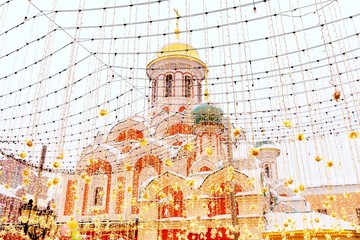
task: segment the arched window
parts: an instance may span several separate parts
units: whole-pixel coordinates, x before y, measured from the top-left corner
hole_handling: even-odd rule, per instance
[[[103,200],[104,192],[102,187],[96,187],[95,190],[94,201],[94,205],[97,206],[101,206],[103,204]]]
[[[205,166],[204,166],[200,168],[199,172],[207,172],[212,170],[208,167],[206,166]]]
[[[122,130],[119,134],[116,141],[118,142],[122,142],[126,140],[136,140],[144,138],[142,131],[135,129],[125,129],[127,130]]]
[[[189,125],[181,123],[177,124],[176,124],[169,127],[164,134],[164,136],[169,136],[179,134],[193,134],[193,128]]]
[[[201,102],[202,96],[202,86],[199,80],[197,80],[194,76],[193,80],[194,82],[194,86],[196,83],[197,93],[197,97],[199,102]]]
[[[193,82],[193,81],[189,75],[185,75],[185,97],[187,97],[187,98],[192,96]]]
[[[18,184],[22,183],[21,182],[21,178],[19,177],[23,175],[21,174],[22,168],[22,166],[20,165],[17,166],[17,170],[15,175],[16,176],[9,179],[14,179],[11,182],[11,186],[14,188],[16,188]]]
[[[172,89],[173,75],[169,74],[166,75],[165,88],[165,97],[171,97],[172,95]]]
[[[159,218],[183,217],[183,208],[184,210],[183,201],[183,192],[180,190],[175,190],[170,186],[168,186],[163,189],[161,193],[165,196],[162,199],[159,195],[158,197],[159,203],[158,214],[159,212]]]
[[[156,79],[153,80],[152,89],[153,87],[152,91],[153,95],[152,94],[153,100],[154,102],[157,98],[157,86],[158,80]]]
[[[124,201],[124,191],[126,180],[124,177],[119,177],[118,180],[117,191],[116,200],[115,213],[117,214],[121,214],[123,213]]]
[[[156,170],[156,175],[160,175],[161,171],[161,163],[160,159],[152,155],[147,155],[137,160],[134,167],[135,170],[133,174],[133,183],[132,194],[132,198],[137,200],[139,195],[139,186],[141,181],[144,181],[140,179],[143,175],[141,174],[142,170],[148,166],[150,166]],[[133,204],[131,211],[134,214],[138,214],[139,210],[137,206]],[[147,171],[143,172],[146,173],[146,172]],[[147,175],[143,176],[146,177],[146,176]]]
[[[68,180],[67,188],[66,193],[65,205],[64,210],[64,214],[65,216],[69,216],[74,213],[75,205],[76,198],[75,200],[76,192],[77,180]]]
[[[208,207],[209,211],[208,216],[212,217],[212,216],[228,214],[231,213],[231,209],[230,196],[229,191],[231,191],[230,187],[231,187],[230,183],[229,182],[225,182],[220,184],[220,188],[217,192],[213,193],[208,204]],[[235,190],[235,194],[239,192],[242,192],[243,190],[241,186],[237,184],[235,184],[234,189]],[[238,202],[235,202],[235,210],[238,215],[239,213]]]
[[[270,178],[270,169],[269,164],[265,164],[265,173],[267,178]]]
[[[98,163],[90,164],[87,168],[86,172],[93,180],[89,183],[85,183],[84,189],[82,209],[82,215],[91,215],[95,212],[91,211],[91,207],[95,206],[99,207],[98,214],[108,214],[109,212],[111,188],[112,168],[110,163],[104,160],[98,160]]]

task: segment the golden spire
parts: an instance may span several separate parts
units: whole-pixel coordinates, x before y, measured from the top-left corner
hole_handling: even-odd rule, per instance
[[[209,93],[207,85],[207,82],[206,85],[204,93],[204,100],[207,101],[209,100]]]
[[[209,102],[209,94],[208,81],[207,77],[208,71],[209,70],[205,69],[205,87],[204,96],[204,100],[207,102]]]
[[[176,39],[179,40],[180,36],[179,21],[179,20],[181,16],[179,14],[177,9],[173,9],[176,14],[177,17],[176,22],[176,27],[174,31]]]

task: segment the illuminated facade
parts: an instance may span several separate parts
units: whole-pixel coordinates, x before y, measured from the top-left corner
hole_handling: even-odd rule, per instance
[[[280,239],[285,232],[293,234],[293,239],[310,236],[325,239],[326,235],[355,237],[359,236],[354,226],[349,223],[324,214],[311,211],[311,207],[302,195],[298,195],[279,184],[276,159],[281,152],[271,141],[261,142],[252,147],[246,140],[244,132],[240,131],[234,136],[233,127],[229,124],[221,109],[202,99],[207,71],[205,63],[201,61],[197,51],[188,44],[175,43],[166,46],[159,51],[157,57],[147,65],[147,74],[151,82],[151,105],[148,119],[135,116],[115,125],[107,135],[97,134],[93,145],[86,147],[80,158],[75,176],[64,176],[61,186],[65,194],[58,196],[59,222],[66,222],[72,215],[82,224],[82,233],[89,238],[97,236],[103,239],[119,238],[126,239],[233,239],[233,232],[240,232],[240,239]],[[259,152],[249,154],[251,148]],[[237,223],[234,228],[234,215]]]

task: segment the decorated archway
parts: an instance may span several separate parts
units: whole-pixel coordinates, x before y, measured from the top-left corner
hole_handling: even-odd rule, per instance
[[[209,212],[208,216],[211,217],[215,216],[220,215],[230,214],[232,210],[231,208],[230,199],[230,192],[234,192],[235,194],[243,191],[242,187],[236,183],[233,187],[230,182],[224,182],[217,186],[214,185],[214,189],[211,197],[210,198],[208,205]],[[235,206],[236,214],[239,214],[239,211],[237,201]]]
[[[159,176],[161,172],[161,162],[159,158],[153,155],[147,155],[137,160],[134,167],[133,180],[132,194],[132,198],[137,200],[138,199],[139,187],[139,177],[141,173],[144,168],[149,166],[153,167],[156,171]],[[138,213],[138,209],[136,206],[132,206],[132,213]]]
[[[158,219],[177,217],[182,217],[183,215],[183,192],[179,189],[175,189],[171,186],[166,186],[158,195],[159,206],[158,209]]]
[[[101,174],[106,177],[105,182],[101,182],[91,181],[86,183],[84,189],[84,195],[82,207],[82,215],[91,215],[96,212],[90,210],[90,206],[99,204],[99,208],[96,214],[104,214],[109,212],[110,197],[111,185],[111,180],[112,168],[110,163],[104,160],[98,160],[97,162],[89,165],[86,172],[90,177],[94,177],[102,171],[105,174]],[[96,190],[92,197],[90,193],[90,189],[98,189],[98,193]],[[101,191],[100,188],[102,188],[104,192],[100,194],[99,191]],[[105,201],[99,200],[105,196]],[[106,185],[105,187],[101,184],[105,183]],[[93,197],[93,201],[91,201]]]

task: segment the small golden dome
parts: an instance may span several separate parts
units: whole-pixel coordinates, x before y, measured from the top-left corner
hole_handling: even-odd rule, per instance
[[[157,53],[157,57],[162,57],[176,55],[182,55],[195,58],[198,59],[200,59],[198,52],[190,45],[182,43],[171,43],[173,44],[166,45]]]

